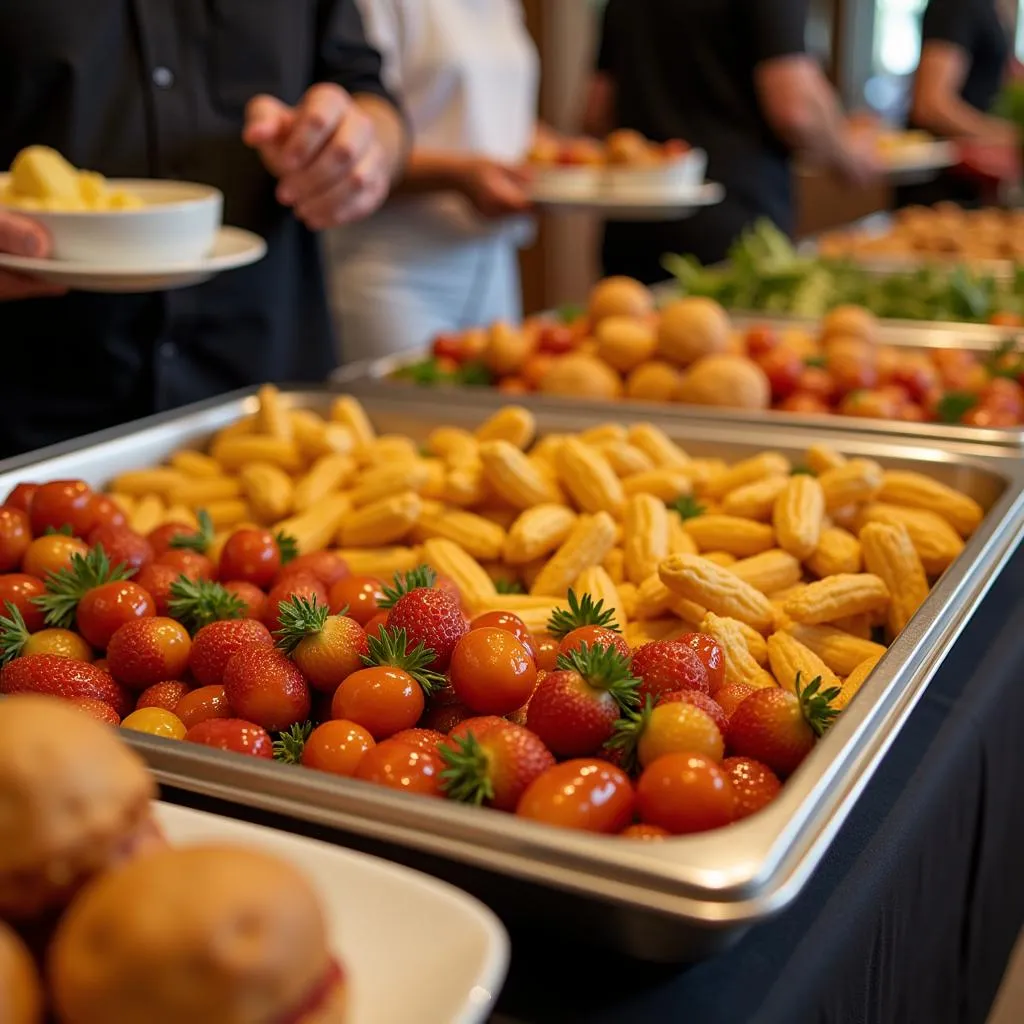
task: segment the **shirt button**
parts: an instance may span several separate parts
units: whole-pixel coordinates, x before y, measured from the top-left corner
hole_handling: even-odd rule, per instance
[[[164,66],[158,66],[152,72],[152,81],[158,88],[165,89],[169,89],[174,85],[175,77],[172,71],[168,68]]]
[[[178,355],[178,348],[174,343],[166,342],[159,347],[159,356],[166,361],[170,361]]]

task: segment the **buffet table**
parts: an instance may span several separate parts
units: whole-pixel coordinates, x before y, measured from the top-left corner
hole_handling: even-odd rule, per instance
[[[787,912],[748,933],[732,951],[687,969],[636,965],[575,944],[557,944],[528,929],[514,928],[512,968],[494,1024],[531,1024],[591,1021],[624,1024],[688,1020],[709,1024],[853,1024],[863,1022],[984,1024],[1024,917],[1024,787],[1021,782],[1024,753],[1024,552],[1021,548],[1008,565],[933,682],[805,891]]]

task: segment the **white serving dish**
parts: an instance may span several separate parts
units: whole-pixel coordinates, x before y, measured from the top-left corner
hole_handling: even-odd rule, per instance
[[[580,199],[591,197],[597,194],[601,185],[603,168],[595,165],[557,165],[553,166],[531,166],[532,186],[540,192],[554,191],[561,195],[569,196]]]
[[[160,802],[156,814],[171,844],[221,843],[263,850],[297,865],[317,889],[327,916],[331,943],[345,967],[349,989],[349,1024],[479,1024],[491,1015],[508,967],[509,945],[506,931],[491,911],[462,891],[418,872],[352,851],[283,832]]]
[[[704,183],[708,160],[706,150],[694,149],[658,167],[627,167],[611,166],[604,168],[601,180],[603,195],[608,199],[626,200],[663,198],[677,195],[680,189],[695,189]]]
[[[13,207],[2,207],[31,217],[47,229],[52,239],[52,258],[59,261],[120,266],[137,264],[145,266],[192,263],[205,258],[213,249],[222,220],[223,196],[219,190],[207,185],[185,182],[138,179],[112,179],[108,184],[138,196],[147,205],[137,209],[74,212],[20,211]],[[0,175],[0,188],[8,182],[9,175]]]

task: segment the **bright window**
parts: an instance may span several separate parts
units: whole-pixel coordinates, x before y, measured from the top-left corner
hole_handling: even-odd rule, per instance
[[[922,13],[928,0],[877,0],[873,52],[874,74],[884,76],[907,76],[916,69],[920,56],[921,42],[920,30]]]

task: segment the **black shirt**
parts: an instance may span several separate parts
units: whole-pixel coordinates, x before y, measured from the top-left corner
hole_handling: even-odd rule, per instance
[[[192,288],[160,294],[118,296],[74,293],[61,298],[0,303],[5,388],[0,407],[0,455],[9,455],[260,381],[321,381],[336,364],[317,241],[274,197],[275,181],[241,139],[245,103],[262,91],[294,104],[313,83],[332,80],[352,92],[387,96],[380,81],[380,56],[367,43],[355,0],[1,0],[0,11],[0,168],[8,166],[19,149],[34,143],[53,146],[77,166],[120,177],[159,177],[205,182],[224,191],[224,223],[252,230],[268,240],[268,256],[261,262]]]
[[[646,243],[647,256],[641,260],[651,272],[651,249],[661,245],[695,253],[708,261],[720,260],[734,235],[760,216],[768,216],[788,231],[793,223],[789,153],[768,123],[755,91],[754,70],[761,62],[803,52],[809,0],[608,0],[597,66],[614,79],[617,100],[616,117],[620,127],[633,128],[658,141],[679,138],[708,151],[708,178],[725,184],[728,194],[725,203],[690,220],[664,225],[617,225],[609,231],[615,243],[606,246],[606,256],[613,257],[612,248]],[[664,247],[653,258],[656,264]]]

